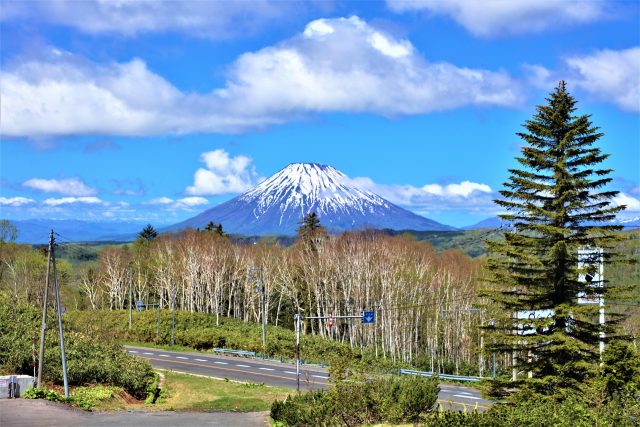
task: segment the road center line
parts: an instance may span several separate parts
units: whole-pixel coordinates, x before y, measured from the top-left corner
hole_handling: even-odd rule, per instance
[[[250,368],[250,366],[241,364],[236,364],[235,366],[239,367]]]
[[[213,363],[218,364],[225,365],[229,364],[226,362],[214,361]]]
[[[239,370],[231,368],[215,367],[210,366],[212,365],[206,365],[197,363],[180,361],[167,361],[164,359],[160,359],[149,357],[144,357],[144,359],[180,364],[188,365],[205,367],[205,368],[222,370],[234,372],[244,374],[250,374],[262,376],[276,378],[282,380],[294,381],[290,378],[268,373],[249,372],[244,370]],[[319,381],[315,384],[321,384],[329,386],[331,384]]]
[[[169,355],[163,354],[158,355],[161,357],[171,357]]]
[[[459,394],[455,394],[452,396],[458,397],[477,400],[482,400],[482,398],[480,397],[465,395]]]
[[[189,358],[181,356],[176,356],[177,359],[182,359],[189,360]]]
[[[298,373],[291,371],[284,371],[284,373],[296,375]]]
[[[198,358],[194,359],[194,360],[202,362],[206,362],[206,360],[204,359],[199,359]]]
[[[141,354],[148,355],[154,355],[154,353],[146,352],[145,352]]]
[[[261,367],[258,369],[263,370],[269,371],[273,371],[276,369],[271,368],[267,368]]]
[[[313,377],[318,378],[327,379],[329,378],[325,376],[315,375],[310,375]]]
[[[138,351],[132,350],[127,351],[130,353],[138,353]]]

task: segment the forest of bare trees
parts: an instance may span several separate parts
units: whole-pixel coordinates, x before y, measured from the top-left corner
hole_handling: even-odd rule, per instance
[[[379,355],[394,360],[411,361],[419,356],[426,357],[436,370],[439,362],[445,360],[457,367],[461,362],[478,363],[479,315],[471,309],[477,298],[478,263],[460,251],[452,250],[437,254],[429,244],[407,237],[391,237],[372,231],[345,233],[339,236],[325,238],[311,246],[302,240],[289,248],[263,244],[237,244],[212,232],[187,231],[177,236],[166,235],[150,241],[140,239],[128,247],[109,247],[100,252],[98,268],[82,270],[77,284],[85,295],[91,308],[126,309],[131,291],[134,301],[159,302],[168,309],[175,300],[176,309],[236,318],[245,321],[260,321],[260,296],[255,278],[248,271],[257,269],[264,285],[267,323],[292,328],[294,312],[309,316],[357,314],[364,310],[376,310],[376,325],[363,325],[357,321],[342,321],[330,329],[324,320],[305,322],[305,331],[345,342],[356,348],[370,348]]]

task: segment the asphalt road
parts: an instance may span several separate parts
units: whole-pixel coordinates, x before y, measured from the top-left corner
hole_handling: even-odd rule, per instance
[[[289,388],[296,388],[296,379],[295,364],[276,362],[268,360],[201,353],[182,352],[140,347],[126,346],[127,351],[131,354],[148,360],[156,368],[170,370],[244,382],[258,383]],[[449,384],[441,384],[438,402],[446,409],[467,410],[475,408],[481,411],[493,403],[481,397],[479,391],[473,388]],[[326,369],[301,365],[300,386],[301,390],[312,390],[330,387],[329,376]]]
[[[192,426],[229,427],[233,426],[250,427],[264,427],[267,423],[268,413],[264,412],[245,413],[223,412],[211,412],[207,413],[162,411],[125,411],[87,412],[58,403],[49,402],[41,399],[36,400],[20,399],[0,399],[0,427],[132,427],[181,427]]]

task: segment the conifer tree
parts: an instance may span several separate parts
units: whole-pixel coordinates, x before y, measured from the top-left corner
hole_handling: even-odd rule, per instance
[[[297,239],[313,252],[317,251],[318,246],[327,235],[324,226],[321,225],[319,217],[315,212],[308,213],[300,223],[300,227],[297,231]]]
[[[142,231],[138,234],[138,239],[142,239],[146,241],[150,241],[154,239],[158,236],[158,232],[155,229],[151,224],[148,224],[148,225],[144,227]]]
[[[601,328],[598,321],[598,304],[579,304],[578,293],[583,292],[595,299],[611,297],[614,292],[605,280],[595,281],[588,286],[580,279],[595,268],[600,260],[594,259],[584,268],[578,269],[578,250],[602,248],[605,263],[613,262],[617,257],[613,252],[613,243],[620,238],[616,233],[621,227],[608,224],[624,206],[613,206],[611,200],[618,192],[604,189],[612,179],[608,176],[612,170],[599,166],[609,156],[594,145],[603,135],[591,122],[589,115],[575,115],[577,101],[567,92],[565,82],[561,81],[547,99],[548,103],[537,107],[535,115],[524,123],[525,132],[516,133],[524,142],[520,157],[516,158],[521,168],[509,170],[510,176],[500,192],[502,198],[494,201],[508,213],[499,216],[510,225],[504,236],[504,240],[487,242],[490,250],[488,296],[496,309],[494,327],[490,329],[490,351],[497,350],[512,356],[516,372],[520,372],[520,378],[532,377],[526,383],[542,394],[561,396],[570,390],[578,390],[581,384],[596,371],[600,360],[599,348],[600,332],[606,332],[606,339],[611,338],[620,317],[608,313],[605,328]]]

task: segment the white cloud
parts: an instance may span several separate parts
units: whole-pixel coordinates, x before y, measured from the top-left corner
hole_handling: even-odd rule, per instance
[[[151,205],[164,206],[171,210],[191,210],[195,207],[209,204],[209,202],[206,198],[193,196],[191,197],[186,197],[175,200],[168,197],[164,196],[162,197],[154,198],[143,204]]]
[[[275,46],[242,55],[232,66],[229,80],[225,89],[218,91],[221,97],[228,100],[232,111],[280,117],[283,112],[288,112],[288,116],[308,112],[331,112],[335,111],[370,112],[386,115],[419,114],[471,105],[489,105],[512,106],[520,101],[520,86],[506,72],[463,68],[444,62],[430,63],[416,51],[408,40],[398,39],[371,26],[357,17],[318,20],[309,23],[302,37],[294,37]]]
[[[23,197],[12,197],[8,198],[4,197],[0,197],[0,205],[5,206],[15,207],[19,207],[24,205],[33,203],[36,202],[32,199]]]
[[[470,212],[477,212],[491,214],[495,213],[496,207],[492,200],[497,196],[489,185],[467,181],[443,185],[435,183],[426,184],[420,187],[406,184],[402,185],[396,185],[379,184],[366,177],[348,178],[348,183],[357,187],[374,192],[393,203],[418,212],[425,213],[452,210],[462,210]]]
[[[24,182],[22,185],[26,187],[48,193],[58,193],[63,195],[76,196],[92,196],[97,194],[96,190],[89,187],[78,178],[58,179],[47,179],[33,178]]]
[[[176,204],[179,205],[183,205],[187,207],[194,207],[199,206],[206,205],[210,202],[205,198],[201,197],[187,197],[176,200]]]
[[[416,0],[387,0],[388,7],[395,12],[424,11],[430,14],[448,16],[476,36],[486,37],[504,34],[515,34],[537,32],[550,28],[562,28],[569,24],[578,24],[592,22],[605,16],[606,10],[606,2],[597,0],[588,1],[542,0]]]
[[[100,199],[96,197],[65,197],[61,198],[50,198],[43,201],[43,204],[47,206],[54,206],[52,207],[70,204],[75,204],[79,203],[84,204],[103,204],[104,202]]]
[[[146,204],[155,205],[165,205],[170,204],[174,202],[174,200],[168,197],[162,196],[164,197],[160,197],[149,200]]]
[[[623,110],[635,112],[640,112],[640,46],[622,50],[601,50],[589,55],[568,57],[565,62],[575,73],[574,80],[575,84],[598,99],[611,100]]]
[[[579,88],[597,100],[614,103],[622,110],[633,112],[640,112],[640,46],[619,50],[601,50],[585,55],[576,55],[563,58],[563,63],[559,70],[550,70],[542,66],[528,64],[524,65],[524,70],[528,74],[527,81],[533,86],[545,89],[556,86],[559,80],[564,80],[568,82],[570,92],[572,87]]]
[[[230,157],[228,153],[223,149],[217,149],[213,151],[202,153],[199,159],[206,164],[206,169],[200,168],[194,173],[194,184],[186,188],[186,193],[192,195],[216,195],[243,192],[257,183],[258,177],[254,167],[251,164],[251,159],[245,156]]]
[[[622,192],[621,191],[618,195],[613,198],[613,202],[618,206],[623,205],[627,206],[624,212],[629,213],[633,212],[636,213],[640,213],[640,199],[634,197]]]
[[[192,36],[219,39],[255,33],[269,24],[273,25],[290,18],[301,7],[294,2],[284,2],[263,0],[241,1],[178,1],[130,0],[86,0],[80,1],[68,0],[23,2],[4,1],[0,19],[5,20],[23,20],[31,22],[43,22],[70,27],[87,34],[121,34],[127,36],[134,36],[139,34],[167,32],[180,33]]]
[[[273,46],[242,55],[228,67],[228,77],[224,86],[206,93],[183,92],[152,70],[139,58],[123,63],[94,64],[70,54],[56,55],[50,52],[47,58],[6,66],[0,72],[2,102],[0,108],[3,121],[0,132],[9,136],[59,136],[75,134],[144,135],[210,132],[242,132],[289,121],[311,113],[338,112],[369,112],[387,116],[421,114],[469,106],[516,106],[522,99],[522,86],[506,72],[458,67],[446,62],[432,63],[418,53],[408,40],[400,39],[377,29],[357,17],[319,20],[309,23],[304,32]]]

